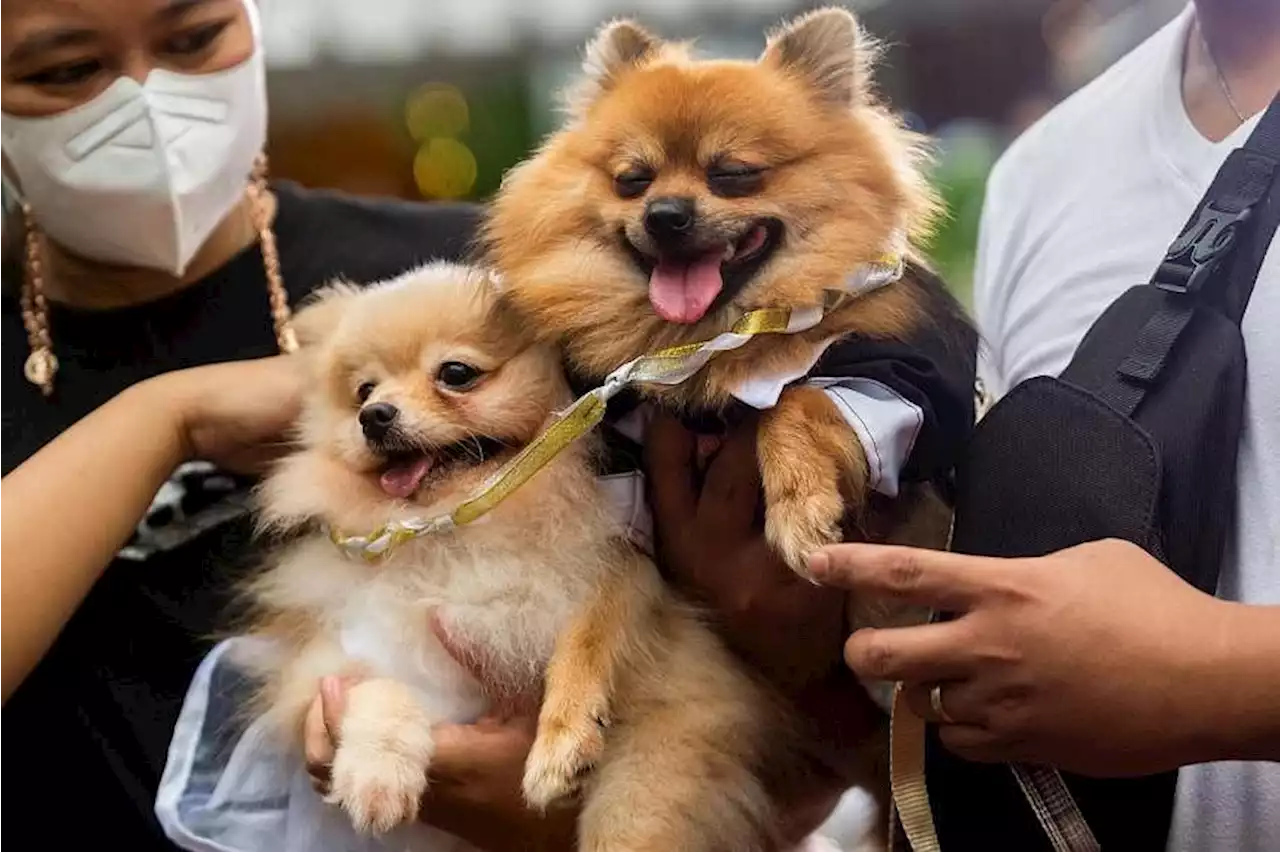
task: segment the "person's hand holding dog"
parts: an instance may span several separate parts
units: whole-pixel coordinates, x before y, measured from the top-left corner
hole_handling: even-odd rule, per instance
[[[729,434],[700,472],[706,443],[672,418],[659,415],[649,425],[646,466],[662,568],[674,584],[707,606],[729,645],[788,697],[813,728],[812,749],[822,764],[815,766],[804,788],[784,791],[785,834],[798,842],[826,819],[841,795],[856,779],[857,753],[886,722],[885,715],[840,662],[845,629],[845,592],[814,585],[791,570],[765,540],[761,522],[761,487],[755,447],[756,424],[747,422]]]
[[[544,814],[528,808],[523,798],[521,784],[526,760],[534,741],[537,721],[536,701],[496,701],[487,715],[471,724],[438,724],[433,729],[435,748],[430,768],[428,789],[420,805],[419,819],[490,852],[571,852],[576,846],[577,807],[556,808]],[[313,702],[304,724],[304,743],[307,768],[319,793],[326,793],[328,774],[338,743],[337,733],[345,706],[345,692],[356,680],[328,677],[322,681],[320,693]],[[485,672],[484,661],[469,649],[455,645],[436,620],[431,627],[453,657],[483,683]]]

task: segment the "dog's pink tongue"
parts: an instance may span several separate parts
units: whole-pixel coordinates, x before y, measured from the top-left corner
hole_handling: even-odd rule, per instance
[[[701,257],[689,263],[662,261],[653,270],[649,285],[649,294],[651,303],[656,312],[666,321],[684,324],[696,323],[705,315],[722,289],[721,262],[724,252],[723,248],[707,252]]]
[[[411,496],[416,492],[422,481],[433,466],[433,460],[428,456],[421,456],[409,461],[389,468],[381,474],[380,484],[385,493],[395,498],[404,499]]]

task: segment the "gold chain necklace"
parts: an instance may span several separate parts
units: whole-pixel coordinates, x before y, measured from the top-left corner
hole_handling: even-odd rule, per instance
[[[1203,50],[1215,74],[1220,89],[1233,113],[1241,125],[1246,122],[1247,118],[1239,107],[1235,99],[1227,80],[1208,43],[1198,19],[1195,28]]]
[[[59,363],[53,351],[49,324],[47,299],[44,294],[44,269],[39,230],[28,204],[24,201],[21,208],[25,226],[25,269],[21,295],[22,315],[28,338],[30,353],[24,365],[24,375],[47,397],[52,394]],[[265,155],[258,155],[247,191],[250,203],[250,214],[262,254],[270,308],[277,342],[281,352],[293,352],[297,347],[297,340],[291,324],[291,311],[281,273],[277,246],[268,211],[267,168]]]

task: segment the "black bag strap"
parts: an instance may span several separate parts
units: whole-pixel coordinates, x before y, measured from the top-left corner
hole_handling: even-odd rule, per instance
[[[1177,238],[1172,242],[1149,285],[1164,291],[1167,297],[1139,334],[1128,356],[1119,364],[1113,382],[1097,390],[1099,396],[1126,416],[1132,416],[1163,370],[1179,338],[1199,305],[1212,304],[1237,325],[1242,319],[1264,257],[1280,219],[1280,200],[1274,190],[1280,170],[1280,95],[1276,96],[1244,144],[1230,153]]]
[[[1260,270],[1280,222],[1280,96],[1278,94],[1245,145],[1245,149],[1256,156],[1270,160],[1275,174],[1270,190],[1253,208],[1254,227],[1240,238],[1228,276],[1227,286],[1222,290],[1221,310],[1238,325],[1242,321]]]

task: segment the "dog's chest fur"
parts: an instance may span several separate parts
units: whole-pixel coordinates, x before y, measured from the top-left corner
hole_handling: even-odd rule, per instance
[[[299,544],[280,564],[272,597],[277,605],[317,613],[322,631],[337,642],[345,655],[377,675],[391,677],[415,688],[442,717],[463,721],[482,712],[487,701],[476,681],[448,654],[430,625],[435,616],[454,644],[475,654],[492,684],[516,694],[536,688],[559,633],[597,587],[604,566],[598,545],[577,535],[561,536],[561,547],[550,548],[550,538],[483,522],[447,535],[405,544],[382,565],[371,566],[342,556],[323,536]]]

